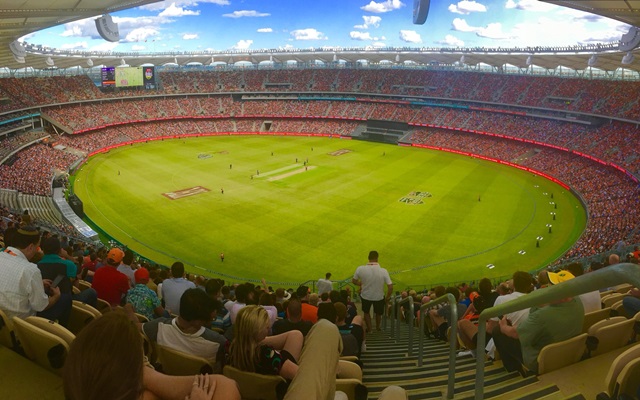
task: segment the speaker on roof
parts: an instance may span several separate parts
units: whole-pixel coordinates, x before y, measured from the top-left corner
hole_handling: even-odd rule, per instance
[[[526,60],[526,64],[527,66],[531,66],[533,62],[532,59],[532,57],[533,56],[529,55]]]
[[[108,14],[107,14],[95,20],[96,27],[98,32],[103,39],[110,42],[119,42],[119,34],[118,25],[112,21],[112,17]]]
[[[421,25],[425,23],[429,12],[430,0],[414,0],[413,23]]]
[[[623,35],[619,43],[619,51],[630,51],[639,46],[640,44],[640,28],[632,26],[627,33]]]
[[[16,40],[16,41],[11,42],[9,46],[10,50],[14,56],[14,57],[23,59],[26,55],[26,51],[24,47],[21,43]]]
[[[92,59],[88,58],[86,62],[89,67],[93,67],[94,63],[93,63]]]
[[[46,62],[47,66],[52,67],[54,66],[54,62],[52,58],[51,57],[47,57],[45,61],[45,64]]]
[[[634,60],[634,56],[630,51],[626,53],[626,54],[622,59],[622,64],[627,65],[632,64]]]
[[[463,54],[460,58],[459,62],[460,64],[464,64],[465,62],[465,57]]]
[[[588,66],[591,67],[595,67],[598,61],[598,56],[595,54],[594,54],[589,58],[588,62]]]

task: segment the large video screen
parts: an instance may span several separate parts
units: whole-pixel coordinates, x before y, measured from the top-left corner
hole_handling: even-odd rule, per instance
[[[143,74],[142,67],[117,67],[115,69],[116,87],[136,87],[143,86]]]
[[[115,78],[115,68],[113,67],[105,67],[101,68],[101,75],[102,87],[105,88],[115,87],[116,83]]]

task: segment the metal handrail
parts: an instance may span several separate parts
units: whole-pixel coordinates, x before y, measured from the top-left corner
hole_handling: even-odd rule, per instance
[[[392,319],[392,336],[393,334],[397,343],[400,336],[400,308],[402,304],[409,303],[409,310],[408,323],[410,328],[409,331],[408,344],[409,348],[408,351],[408,355],[413,355],[413,346],[414,302],[413,297],[409,296],[399,301],[396,300],[402,296],[396,296],[393,298],[392,305],[395,318]],[[394,323],[395,319],[395,331],[393,327]]]
[[[420,314],[419,318],[420,322],[418,366],[423,366],[424,333],[425,323],[425,315],[430,308],[441,303],[447,303],[451,306],[450,309],[451,331],[449,343],[450,347],[449,352],[449,368],[448,375],[447,398],[452,399],[454,394],[455,372],[456,353],[457,331],[457,325],[456,321],[458,320],[457,299],[450,293],[447,294],[422,305],[420,308]]]
[[[557,285],[547,287],[510,301],[484,310],[479,317],[478,324],[477,343],[485,343],[486,333],[486,323],[488,319],[520,310],[549,303],[558,300],[626,283],[630,283],[640,288],[640,265],[625,263],[611,266],[583,275]],[[483,400],[484,362],[484,357],[477,357],[476,364],[476,379],[475,400]]]

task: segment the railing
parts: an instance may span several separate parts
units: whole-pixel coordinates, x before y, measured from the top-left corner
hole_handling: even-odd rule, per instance
[[[450,306],[450,321],[458,321],[457,300],[451,293],[447,293],[447,294],[422,305],[420,309],[419,345],[418,364],[421,368],[423,364],[423,357],[425,322],[425,316],[429,309],[434,306],[443,303],[448,303]],[[454,394],[455,372],[456,353],[457,331],[457,323],[451,323],[449,358],[448,387],[447,388],[447,398],[452,399]]]
[[[400,309],[404,303],[408,303],[409,305],[408,316],[405,316],[409,327],[408,348],[408,354],[409,356],[413,355],[413,346],[414,304],[413,297],[409,296],[399,301],[398,300],[402,296],[394,296],[391,300],[392,311],[391,326],[391,334],[394,336],[396,343],[400,336]]]
[[[538,306],[554,301],[626,283],[630,283],[640,288],[640,265],[625,263],[611,266],[583,275],[557,285],[538,290],[514,300],[484,310],[479,317],[478,326],[477,343],[485,343],[486,333],[486,321],[491,318],[496,317],[527,308]],[[484,364],[485,358],[479,355],[476,366],[476,381],[475,400],[483,399]]]

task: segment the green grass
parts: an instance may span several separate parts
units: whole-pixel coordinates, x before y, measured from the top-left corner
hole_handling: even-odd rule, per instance
[[[577,198],[559,186],[529,173],[489,162],[441,152],[350,140],[303,137],[228,136],[174,140],[129,146],[93,157],[75,176],[74,191],[83,201],[86,214],[103,230],[146,257],[166,265],[181,259],[190,270],[248,279],[266,278],[272,282],[297,282],[316,279],[331,270],[335,279],[349,278],[373,248],[381,253],[380,263],[392,273],[392,279],[400,286],[460,281],[508,275],[515,270],[531,270],[551,262],[572,245],[586,226],[585,213]],[[171,201],[161,194],[199,186],[207,187],[211,191]],[[409,205],[398,200],[415,191],[432,193],[421,205]],[[308,157],[310,170],[276,180],[268,179],[303,168],[302,162]],[[351,152],[337,156],[328,154],[343,148]],[[545,237],[536,248],[537,236]],[[225,252],[224,264],[217,256]],[[558,213],[554,222],[550,212]],[[549,234],[547,224],[554,224]],[[199,158],[202,153],[212,157]]]

